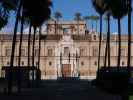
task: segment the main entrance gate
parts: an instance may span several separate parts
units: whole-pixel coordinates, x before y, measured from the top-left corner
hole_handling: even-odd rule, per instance
[[[63,77],[71,77],[71,64],[63,64],[63,72],[62,70]]]

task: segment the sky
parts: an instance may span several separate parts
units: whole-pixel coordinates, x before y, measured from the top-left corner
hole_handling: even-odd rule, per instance
[[[60,20],[70,21],[74,19],[74,15],[76,12],[80,12],[82,16],[82,17],[87,16],[94,15],[98,15],[95,11],[95,10],[92,5],[91,0],[52,0],[53,2],[53,7],[51,8],[52,12],[52,15],[51,16],[53,17],[55,12],[58,11],[62,13],[63,18]],[[15,23],[15,17],[14,19],[15,14],[12,14],[8,24],[4,29],[1,30],[5,32],[9,32],[13,31],[14,21]],[[127,34],[127,17],[125,17],[123,18],[122,19],[121,23],[122,27],[121,25],[122,34]],[[111,19],[111,33],[117,32],[117,21],[112,18]],[[103,32],[106,32],[106,23],[104,20],[103,25]],[[88,23],[88,25],[87,23],[89,29],[93,28],[92,27],[91,28],[92,24],[90,20]],[[95,29],[96,23],[95,25],[95,21],[93,21],[94,27]],[[97,29],[99,32],[99,21],[98,24],[98,29]],[[132,23],[133,26],[133,24],[133,19],[131,23]],[[132,26],[132,31],[133,29],[133,28]],[[132,15],[133,17],[133,14]]]

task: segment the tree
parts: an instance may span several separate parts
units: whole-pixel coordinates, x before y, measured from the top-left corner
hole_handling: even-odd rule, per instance
[[[26,9],[27,12],[26,13],[29,18],[30,18],[31,24],[34,28],[35,32],[34,30],[34,35],[36,31],[36,27],[40,26],[40,24],[41,26],[43,22],[48,19],[51,13],[51,11],[49,7],[51,5],[51,1],[47,0],[39,0],[37,3],[36,0],[19,0],[18,2],[17,0],[17,4],[16,6],[17,10],[16,19],[14,30],[14,32],[12,44],[11,58],[10,61],[9,75],[8,84],[8,93],[10,94],[12,90],[12,70],[14,59],[15,48],[16,40],[17,31],[18,25],[20,14],[22,9]],[[34,37],[33,42],[33,46],[35,42]],[[32,1],[32,5],[31,3]],[[33,50],[34,52],[34,49]],[[34,58],[34,55],[33,56]],[[33,65],[34,67],[34,64]]]
[[[56,11],[54,15],[55,19],[56,19],[55,24],[55,31],[56,29],[55,34],[59,34],[58,31],[59,27],[58,23],[59,25],[59,21],[61,17],[62,19],[62,15],[61,12],[57,11]]]
[[[15,1],[9,0],[1,0],[0,3],[0,29],[4,27],[8,22],[8,20],[10,13],[11,10],[15,9],[14,4],[15,6]]]
[[[96,16],[92,16],[92,21],[93,19],[96,23],[96,28],[95,26],[96,29],[96,33],[97,31],[97,23],[99,19],[99,16],[95,15]]]
[[[116,0],[118,1],[114,0],[111,0],[109,3],[109,13],[110,11],[112,15],[116,20],[117,18],[118,24],[118,42],[119,40],[118,44],[119,42],[118,46],[119,44],[118,49],[118,57],[117,64],[118,72],[119,70],[121,58],[121,18],[125,16],[126,14],[127,16],[128,10],[127,0]]]
[[[90,17],[88,16],[84,16],[84,18],[82,18],[86,21],[87,27],[88,30],[88,22],[90,19]]]
[[[99,43],[99,48],[98,61],[98,71],[99,73],[100,63],[100,59],[101,47],[102,33],[102,17],[104,13],[106,10],[107,5],[106,4],[104,1],[105,0],[92,0],[93,5],[96,11],[99,13],[100,17],[100,30]]]
[[[79,36],[79,21],[81,21],[82,20],[81,15],[81,13],[80,12],[76,12],[75,15],[74,21],[75,19],[77,22],[77,30]]]
[[[132,5],[132,0],[128,0],[127,2],[128,6],[128,56],[127,65],[129,71],[131,60],[131,16],[132,8],[131,3]]]
[[[38,11],[41,11],[39,12],[35,12],[31,14],[31,22],[34,29],[34,32],[32,40],[33,40],[32,45],[32,67],[34,67],[34,52],[35,38],[36,31],[37,27],[40,27],[43,23],[45,21],[49,18],[50,18],[51,11],[50,10],[49,6],[50,6],[51,3],[47,5],[49,5],[48,8],[46,4],[44,5],[46,6],[42,5],[41,8],[39,4],[38,7]],[[32,76],[33,81],[34,79],[34,72],[32,72],[33,73]],[[42,2],[39,3],[42,4]],[[45,13],[42,13],[43,12]]]

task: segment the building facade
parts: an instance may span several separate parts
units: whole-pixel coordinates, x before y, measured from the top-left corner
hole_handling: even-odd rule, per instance
[[[40,64],[41,76],[42,79],[57,79],[58,77],[62,77],[62,75],[66,76],[67,77],[79,77],[82,79],[91,79],[96,77],[96,73],[98,65],[99,39],[99,33],[93,31],[89,31],[86,29],[86,25],[84,21],[78,21],[80,22],[72,21],[63,21],[57,22],[53,21],[49,21],[47,25],[47,30],[43,30],[42,32],[41,39],[40,60]],[[12,43],[12,39],[13,35],[11,34],[5,34],[1,33],[0,36],[0,73],[1,77],[4,77],[4,72],[2,71],[2,67],[5,66],[9,66],[10,64],[11,49]],[[118,36],[116,35],[111,35],[110,40],[110,60],[111,66],[115,66],[117,65],[118,53]],[[21,66],[27,66],[28,62],[28,35],[24,33],[21,51]],[[122,38],[121,47],[121,66],[127,66],[127,58],[128,39],[127,35],[122,35],[121,38]],[[104,62],[108,60],[107,59],[105,60],[106,37],[106,35],[103,35],[102,37],[102,41],[100,57],[100,67],[104,66]],[[34,54],[34,66],[38,66],[39,43],[39,38],[37,33],[36,38]],[[20,35],[18,33],[15,51],[14,66],[18,65],[19,46],[20,42],[19,44]],[[30,65],[32,65],[32,40],[31,38],[30,53]],[[133,53],[131,53],[131,67],[133,64]],[[132,47],[133,49],[133,45],[132,43]]]

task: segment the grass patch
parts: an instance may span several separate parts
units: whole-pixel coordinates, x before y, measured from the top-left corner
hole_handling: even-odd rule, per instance
[[[129,100],[133,100],[133,95],[129,97]]]

